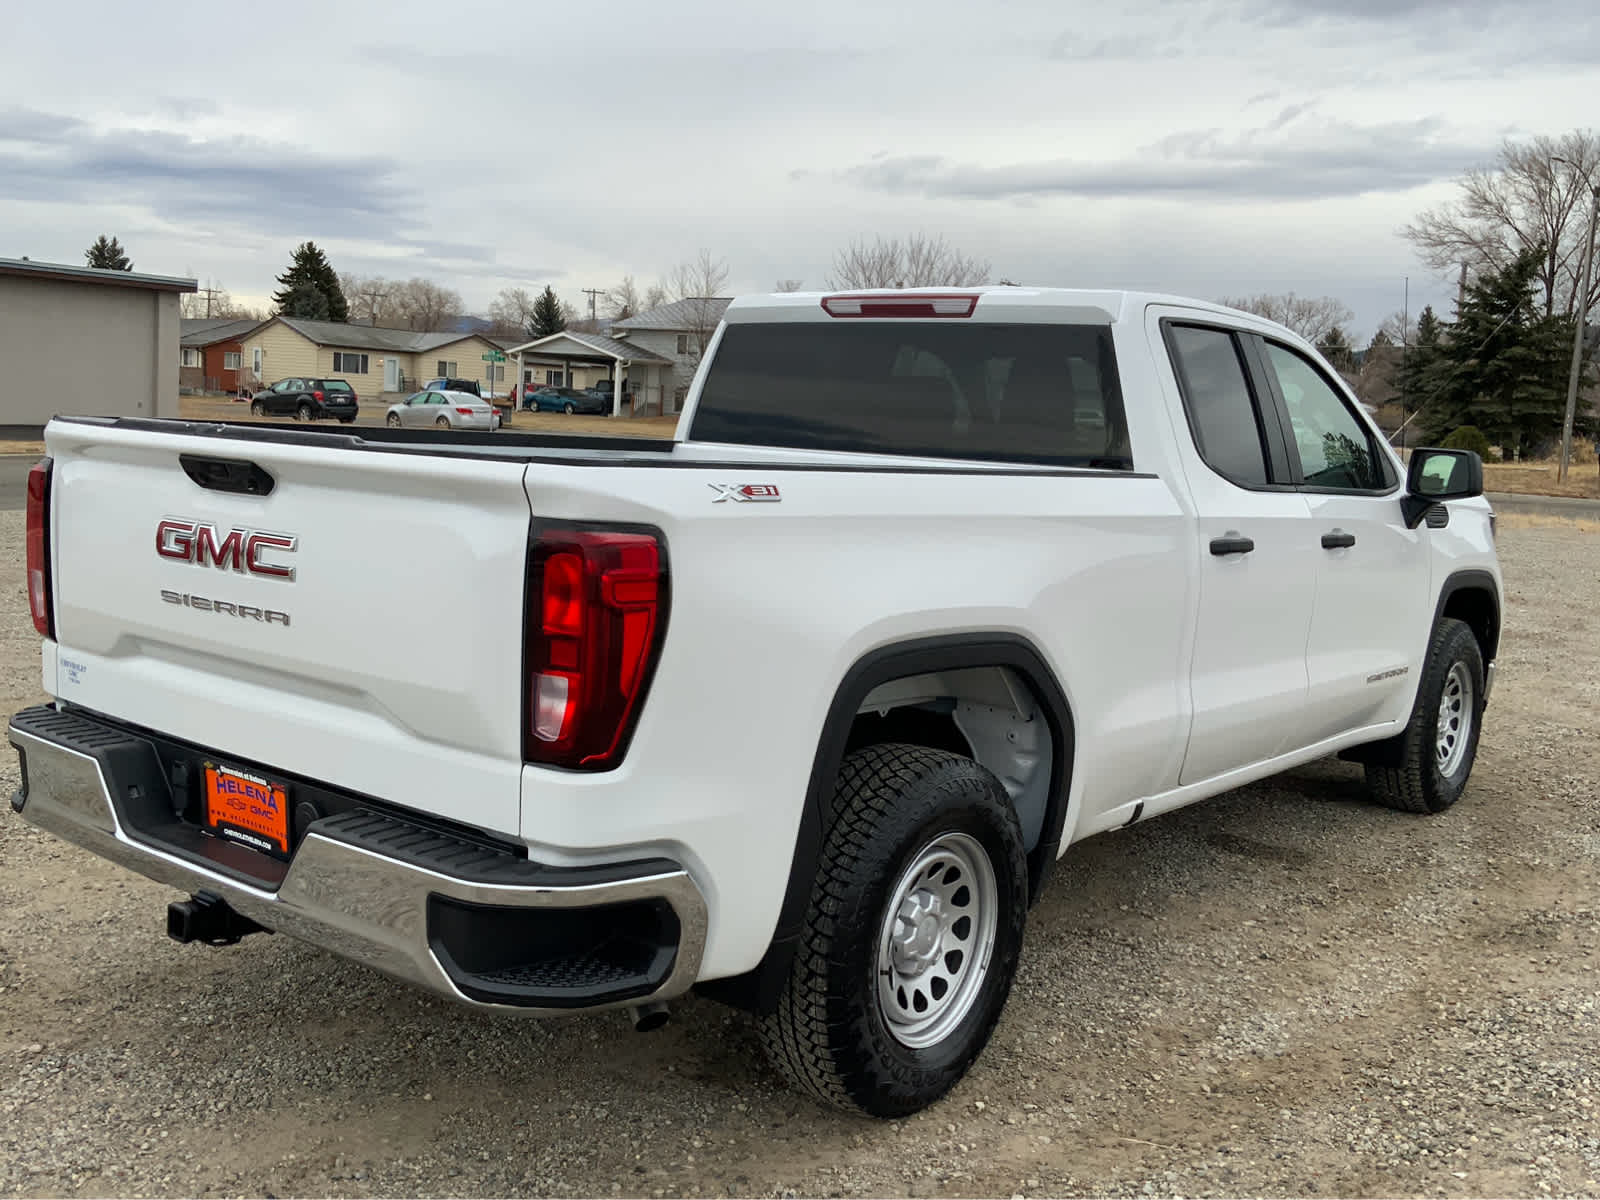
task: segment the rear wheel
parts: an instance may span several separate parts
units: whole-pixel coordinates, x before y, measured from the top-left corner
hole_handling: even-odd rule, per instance
[[[435,422],[437,428],[444,430],[449,430],[451,426],[450,422],[447,418],[441,417]]]
[[[576,409],[574,403],[569,402],[564,405],[563,411],[569,415],[576,413]]]
[[[314,415],[312,407],[307,403],[302,403],[298,408],[296,414],[297,420],[304,422],[309,422],[313,420]]]
[[[825,843],[800,945],[776,1012],[761,1019],[767,1053],[792,1082],[822,1101],[882,1117],[902,1116],[931,1104],[956,1084],[988,1041],[1009,993],[1019,954],[1026,911],[1027,869],[1020,828],[1003,787],[987,769],[959,755],[904,744],[886,744],[858,750],[845,760],[835,789],[833,822]]]
[[[1462,795],[1474,762],[1483,713],[1484,669],[1481,650],[1471,628],[1456,619],[1441,620],[1433,634],[1410,720],[1393,748],[1395,752],[1387,763],[1369,763],[1365,769],[1369,789],[1379,802],[1395,809],[1421,813],[1438,813],[1454,804]]]

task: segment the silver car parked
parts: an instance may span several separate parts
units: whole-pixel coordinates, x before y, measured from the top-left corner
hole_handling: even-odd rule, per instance
[[[391,427],[417,427],[432,426],[443,429],[490,431],[500,428],[499,412],[489,401],[473,394],[457,391],[425,390],[416,393],[393,405],[387,411],[386,424]]]

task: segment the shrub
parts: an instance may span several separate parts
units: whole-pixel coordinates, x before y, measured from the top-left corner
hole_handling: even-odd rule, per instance
[[[1491,460],[1491,446],[1485,434],[1475,426],[1468,425],[1456,428],[1440,443],[1443,448],[1452,449],[1469,450],[1477,453],[1482,460],[1486,462]]]

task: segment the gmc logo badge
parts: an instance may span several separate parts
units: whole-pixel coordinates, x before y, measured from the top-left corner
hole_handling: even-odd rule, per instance
[[[156,534],[156,552],[163,558],[263,577],[294,581],[296,571],[294,567],[267,560],[266,555],[292,553],[297,548],[297,538],[293,535],[233,528],[221,533],[216,525],[183,519],[167,518],[158,523]]]

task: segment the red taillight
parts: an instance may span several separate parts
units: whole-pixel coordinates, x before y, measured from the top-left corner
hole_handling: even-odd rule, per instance
[[[455,411],[459,414],[469,416],[473,415],[475,411],[474,409],[467,407],[457,407]]]
[[[977,294],[924,295],[852,295],[824,297],[820,304],[829,315],[838,318],[882,317],[887,318],[966,318],[973,314],[979,298]]]
[[[324,393],[320,390],[315,390],[312,394],[314,399],[319,403],[324,400]]]
[[[605,770],[619,762],[648,684],[667,611],[665,564],[660,540],[652,534],[619,531],[554,529],[543,534],[532,547],[527,598],[527,709],[524,733],[525,761],[588,770]]]
[[[26,520],[26,565],[29,602],[35,628],[42,637],[54,637],[51,595],[49,524],[52,460],[46,457],[30,468],[27,485]]]

